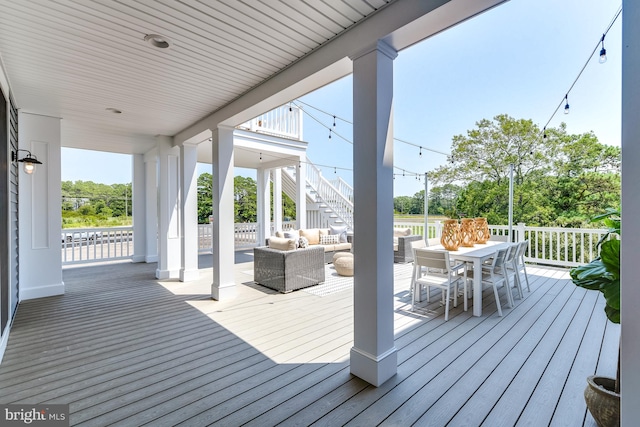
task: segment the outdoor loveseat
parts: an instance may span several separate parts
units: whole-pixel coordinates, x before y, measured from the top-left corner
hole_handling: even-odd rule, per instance
[[[394,263],[408,263],[414,261],[412,249],[412,242],[418,241],[424,238],[420,235],[411,235],[411,228],[402,229],[398,228],[394,228],[394,235],[393,239],[394,249]]]

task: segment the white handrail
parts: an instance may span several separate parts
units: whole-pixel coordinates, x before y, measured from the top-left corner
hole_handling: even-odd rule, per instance
[[[258,132],[302,141],[302,110],[295,106],[284,105],[274,109],[238,126],[238,128],[247,129],[254,132]]]
[[[307,158],[307,183],[315,190],[318,200],[315,201],[325,203],[333,212],[349,229],[353,229],[353,203],[349,200],[325,178],[323,177],[320,169],[313,164]]]

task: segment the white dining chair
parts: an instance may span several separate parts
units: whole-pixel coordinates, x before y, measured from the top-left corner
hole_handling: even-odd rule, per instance
[[[496,300],[496,304],[499,316],[502,316],[502,312],[498,288],[501,284],[507,291],[507,297],[508,307],[513,307],[513,302],[508,279],[508,274],[505,274],[506,270],[504,268],[505,258],[511,247],[498,250],[492,258],[490,263],[482,265],[480,273],[471,268],[466,270],[465,294],[467,291],[467,282],[473,282],[474,274],[481,274],[481,285],[491,285],[493,289],[494,295]]]
[[[514,261],[514,268],[517,279],[521,284],[520,274],[523,273],[527,286],[527,291],[530,292],[529,282],[525,264],[524,256],[527,249],[529,245],[529,240],[524,240],[526,241],[519,242],[517,250]]]
[[[412,278],[412,311],[415,311],[415,302],[420,300],[420,296],[424,286],[426,289],[426,301],[430,302],[430,288],[433,287],[441,289],[445,308],[445,321],[448,320],[452,287],[453,292],[454,307],[457,307],[458,284],[462,284],[464,289],[464,310],[467,311],[467,290],[464,281],[464,275],[459,272],[465,269],[465,263],[451,265],[448,251],[415,248],[414,251],[414,262]]]

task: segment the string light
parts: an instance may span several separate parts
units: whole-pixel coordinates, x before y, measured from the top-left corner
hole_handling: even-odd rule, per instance
[[[604,46],[605,33],[604,35],[603,33],[601,40],[601,47],[600,54],[599,63],[603,64],[604,63],[607,61],[606,50]]]
[[[259,156],[259,160],[261,163],[263,159],[262,158],[262,154],[260,151]]]
[[[419,156],[421,159],[422,155],[422,147],[420,147],[419,152]]]
[[[622,11],[622,6],[620,6],[602,36],[598,41],[590,55],[566,93],[546,123],[543,128],[543,138],[546,138],[546,128],[553,119],[564,102],[564,113],[568,114],[569,112],[568,95],[571,91],[579,79],[599,47],[601,47],[600,52],[599,62],[603,64],[606,60],[606,50],[604,47],[604,38],[619,17]]]
[[[336,127],[336,117],[334,114],[333,119],[333,127]]]
[[[327,138],[331,139],[332,137],[332,130],[333,129],[329,128],[329,137]]]

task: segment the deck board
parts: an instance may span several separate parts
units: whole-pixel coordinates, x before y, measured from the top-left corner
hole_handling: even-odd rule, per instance
[[[483,317],[474,317],[460,306],[451,309],[449,322],[444,322],[438,291],[432,291],[431,303],[422,303],[422,309],[411,313],[409,291],[411,265],[395,265],[394,318],[399,373],[377,389],[349,374],[348,355],[353,342],[353,292],[349,289],[320,296],[302,290],[284,295],[251,283],[252,263],[236,264],[237,299],[219,302],[210,299],[211,268],[201,269],[201,279],[191,283],[154,280],[155,264],[116,263],[112,265],[82,266],[65,269],[66,295],[23,302],[19,308],[0,369],[0,403],[69,403],[72,425],[94,426],[115,425],[219,425],[223,426],[378,425],[577,425],[594,426],[581,398],[586,376],[595,372],[614,376],[620,328],[605,321],[600,294],[575,288],[564,269],[528,266],[531,289],[499,318],[491,290],[483,292]],[[328,279],[335,273],[328,267]],[[507,299],[501,290],[502,304]]]

